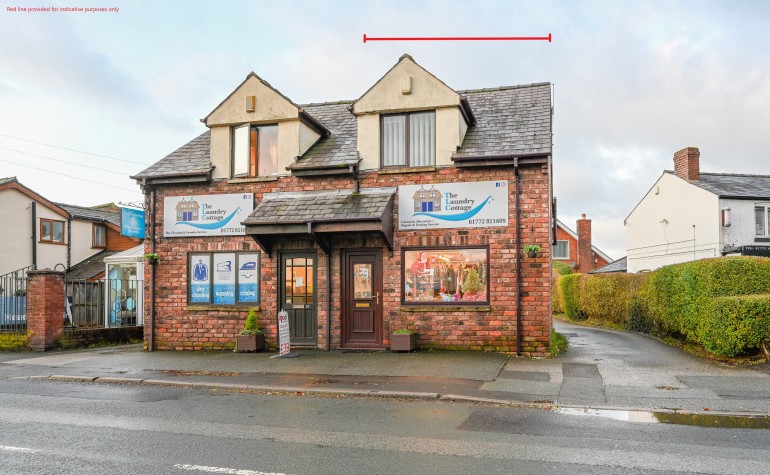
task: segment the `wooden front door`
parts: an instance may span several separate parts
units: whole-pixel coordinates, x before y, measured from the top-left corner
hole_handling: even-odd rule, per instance
[[[289,318],[289,327],[292,346],[317,346],[317,309],[315,293],[316,269],[316,253],[303,252],[281,253],[279,277],[279,295],[278,308],[287,311]]]
[[[382,297],[382,254],[380,250],[347,250],[342,252],[342,326],[343,348],[381,348],[383,344]]]

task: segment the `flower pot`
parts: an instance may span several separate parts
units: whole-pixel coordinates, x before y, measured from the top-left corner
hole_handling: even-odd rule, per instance
[[[527,255],[531,258],[535,258],[538,257],[538,252],[536,251],[528,251]]]
[[[391,351],[397,352],[398,351],[409,352],[414,350],[416,345],[417,334],[414,333],[410,334],[390,334],[390,347]]]
[[[237,335],[237,352],[256,352],[261,351],[265,349],[265,337],[263,333],[261,333],[254,335]]]

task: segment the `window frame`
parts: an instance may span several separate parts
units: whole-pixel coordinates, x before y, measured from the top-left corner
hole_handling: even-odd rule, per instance
[[[554,259],[561,260],[569,260],[570,258],[570,249],[569,240],[558,240],[557,238],[557,244],[553,246],[552,254],[552,258]],[[563,242],[566,243],[566,256],[561,257],[557,257],[555,252],[559,242]]]
[[[278,143],[278,123],[262,124],[255,124],[246,123],[232,126],[230,135],[231,145],[231,178],[254,178],[262,176],[273,176],[279,172],[278,163],[274,172],[266,175],[259,175],[260,161],[260,148],[261,136],[260,129],[271,127],[275,127],[276,133],[276,146]],[[247,140],[246,149],[248,161],[248,172],[236,174],[235,171],[238,158],[235,143],[237,129],[247,127]],[[276,148],[276,162],[278,162],[278,151]],[[254,156],[252,161],[252,148],[254,152]]]
[[[754,204],[754,227],[755,225],[754,236],[756,238],[770,238],[770,203],[763,202],[759,202]],[[756,230],[756,213],[758,209],[762,209],[764,211],[762,212],[763,222],[764,234],[758,234]]]
[[[106,236],[107,232],[106,225],[99,223],[93,223],[92,228],[92,248],[97,248],[102,249],[106,248],[106,243],[107,239]],[[102,228],[102,237],[103,241],[101,244],[97,242],[97,230]]]
[[[436,167],[436,109],[423,110],[404,112],[385,114],[380,114],[380,142],[379,146],[380,154],[380,168],[387,169],[412,168],[410,153],[410,117],[415,114],[433,113],[433,131],[432,129],[434,147],[433,152],[432,163],[424,166],[429,167]],[[385,130],[384,123],[384,118],[389,117],[395,117],[398,116],[404,116],[404,165],[385,165],[384,149],[385,147],[384,134]]]
[[[491,305],[491,286],[490,245],[467,245],[465,246],[428,246],[402,247],[401,252],[401,264],[400,303],[404,306],[486,306]],[[486,255],[485,265],[487,270],[485,292],[485,300],[481,301],[466,301],[416,300],[406,300],[406,252],[436,251],[455,251],[457,250],[483,250]]]
[[[186,281],[187,305],[194,306],[214,306],[223,308],[244,307],[255,307],[261,305],[262,277],[261,269],[262,259],[262,254],[259,250],[239,251],[234,250],[230,251],[207,251],[187,251],[187,274]],[[234,303],[214,303],[214,282],[215,282],[213,265],[214,261],[214,256],[218,254],[231,254],[235,255],[236,267],[235,271],[234,286],[235,291],[234,298]],[[241,265],[241,255],[257,255],[256,270],[257,278],[256,301],[246,301],[240,300],[241,291],[239,286],[241,285],[240,273],[237,268]],[[200,256],[205,254],[208,259],[208,302],[192,301],[192,282],[193,264],[192,260],[193,256]]]
[[[57,244],[62,245],[66,244],[66,222],[62,220],[56,220],[48,218],[40,218],[39,223],[39,242],[49,244]],[[60,241],[54,239],[54,227],[56,223],[60,223],[62,226],[62,237]],[[49,223],[50,227],[50,239],[43,239],[43,223]]]

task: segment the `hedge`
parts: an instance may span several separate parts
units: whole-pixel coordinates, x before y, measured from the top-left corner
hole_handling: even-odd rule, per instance
[[[590,319],[621,325],[636,331],[664,333],[680,339],[696,342],[715,354],[733,356],[768,348],[770,341],[770,259],[758,257],[723,257],[667,266],[646,274],[625,274],[591,275],[574,274],[558,277],[554,286],[554,311],[563,310],[567,317],[574,320]]]
[[[574,271],[572,267],[565,263],[560,261],[553,261],[552,266],[555,274],[562,275],[566,275],[574,273]]]

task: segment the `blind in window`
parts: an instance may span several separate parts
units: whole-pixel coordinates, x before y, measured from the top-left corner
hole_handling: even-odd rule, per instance
[[[435,112],[427,112],[425,113],[414,113],[410,115],[410,129],[409,133],[410,151],[410,166],[415,167],[435,165]]]
[[[568,241],[557,241],[557,244],[553,248],[553,258],[558,259],[565,259],[569,258],[569,250]]]
[[[382,118],[383,128],[383,136],[382,140],[383,146],[383,166],[405,166],[405,116],[386,116]]]

